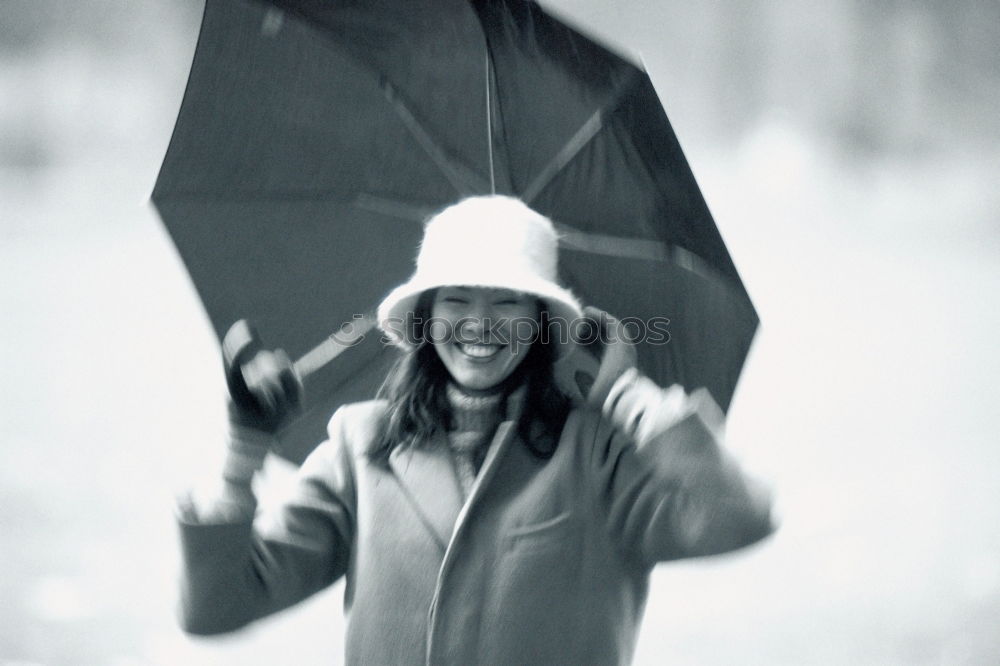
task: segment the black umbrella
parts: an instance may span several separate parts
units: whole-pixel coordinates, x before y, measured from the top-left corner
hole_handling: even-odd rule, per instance
[[[658,317],[659,345],[649,340],[638,345],[641,368],[659,383],[708,387],[723,409],[728,407],[758,319],[646,73],[524,0],[208,0],[188,85],[153,197],[220,337],[237,318],[252,319],[267,344],[288,350],[307,377],[307,412],[282,432],[282,455],[298,461],[323,437],[323,426],[337,404],[373,396],[395,354],[371,329],[371,313],[390,288],[408,278],[426,215],[467,195],[493,192],[517,195],[558,224],[562,237],[561,278],[584,301],[639,324]]]

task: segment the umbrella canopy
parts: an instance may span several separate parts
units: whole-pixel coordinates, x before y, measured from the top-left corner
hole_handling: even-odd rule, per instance
[[[560,277],[584,302],[645,323],[656,317],[661,334],[638,344],[641,368],[659,383],[708,388],[726,410],[759,321],[646,73],[525,0],[272,0],[207,0],[200,38],[174,133],[152,196],[220,337],[237,318],[251,319],[268,345],[286,349],[307,373],[307,411],[281,433],[283,456],[298,461],[322,439],[324,424],[338,404],[373,396],[395,355],[370,328],[371,314],[384,295],[410,275],[425,216],[467,195],[496,192],[518,196],[555,221],[561,234]]]

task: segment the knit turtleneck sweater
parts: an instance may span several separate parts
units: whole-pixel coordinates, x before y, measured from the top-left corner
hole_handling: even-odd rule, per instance
[[[470,392],[450,382],[446,390],[447,399],[451,409],[451,416],[447,437],[461,488],[465,497],[469,496],[473,484],[486,456],[492,438],[504,416],[506,392],[502,389],[483,392]]]

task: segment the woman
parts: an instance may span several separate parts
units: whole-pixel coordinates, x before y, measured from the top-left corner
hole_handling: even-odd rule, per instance
[[[249,483],[271,443],[265,430],[296,401],[298,387],[285,355],[261,352],[241,368],[258,406],[231,406],[232,433],[220,496],[182,505],[182,623],[192,633],[227,632],[292,604],[346,576],[347,664],[613,664],[630,662],[653,566],[660,561],[729,551],[770,534],[769,502],[723,453],[705,416],[706,396],[688,396],[677,386],[664,392],[630,368],[627,344],[611,335],[599,369],[581,378],[588,354],[563,335],[541,335],[582,317],[577,299],[556,283],[556,235],[550,221],[513,198],[496,196],[465,199],[429,220],[412,279],[389,294],[379,308],[379,326],[405,352],[377,400],[341,407],[329,422],[329,437],[302,465],[296,494],[271,521],[252,524],[255,503]]]

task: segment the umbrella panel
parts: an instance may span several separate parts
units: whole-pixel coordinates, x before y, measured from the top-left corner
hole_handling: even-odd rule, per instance
[[[326,29],[287,13],[279,33],[265,31],[267,4],[242,0],[208,1],[189,82],[172,139],[153,194],[154,201],[183,196],[291,199],[321,197],[352,201],[361,193],[385,200],[411,202],[433,208],[453,200],[461,193],[400,119],[399,108],[386,100],[390,80],[359,61],[355,53],[338,48]],[[414,121],[433,134],[442,123],[451,127],[438,147],[458,163],[481,165],[477,178],[487,183],[485,116],[485,72],[479,70],[482,86],[464,105],[451,103],[453,117],[438,109],[445,95],[430,95],[439,104],[409,110],[415,115]],[[443,72],[428,79],[409,83],[434,91]],[[391,82],[399,97],[406,97],[406,87]]]
[[[302,355],[357,315],[366,315],[385,294],[384,284],[403,282],[411,272],[413,252],[423,230],[420,224],[349,206],[320,201],[288,202],[213,202],[169,200],[158,204],[162,216],[171,220],[171,234],[220,338],[234,321],[243,318],[253,321],[265,343],[283,348],[294,357]]]
[[[362,2],[331,2],[327,0],[273,0],[274,4],[286,9],[324,37],[323,46],[346,55],[367,72],[370,79],[390,88],[453,164],[458,164],[474,173],[482,189],[489,186],[489,141],[486,100],[487,93],[486,46],[482,28],[468,0],[366,0]],[[362,116],[372,110],[365,104],[354,107],[354,112]],[[327,79],[340,78],[338,70],[327,70]],[[456,198],[452,192],[442,205]]]
[[[645,373],[663,387],[678,382],[689,391],[702,387],[707,387],[723,410],[728,410],[741,369],[758,324],[758,319],[752,307],[730,289],[725,281],[663,260],[608,256],[595,257],[593,253],[568,250],[562,254],[561,270],[565,280],[583,301],[601,308],[620,318],[632,319],[631,330],[652,333],[638,343],[639,364]],[[621,289],[621,284],[634,284],[638,287],[626,291]],[[664,341],[657,333],[664,329],[669,333]],[[614,275],[614,281],[600,278],[604,275]]]

